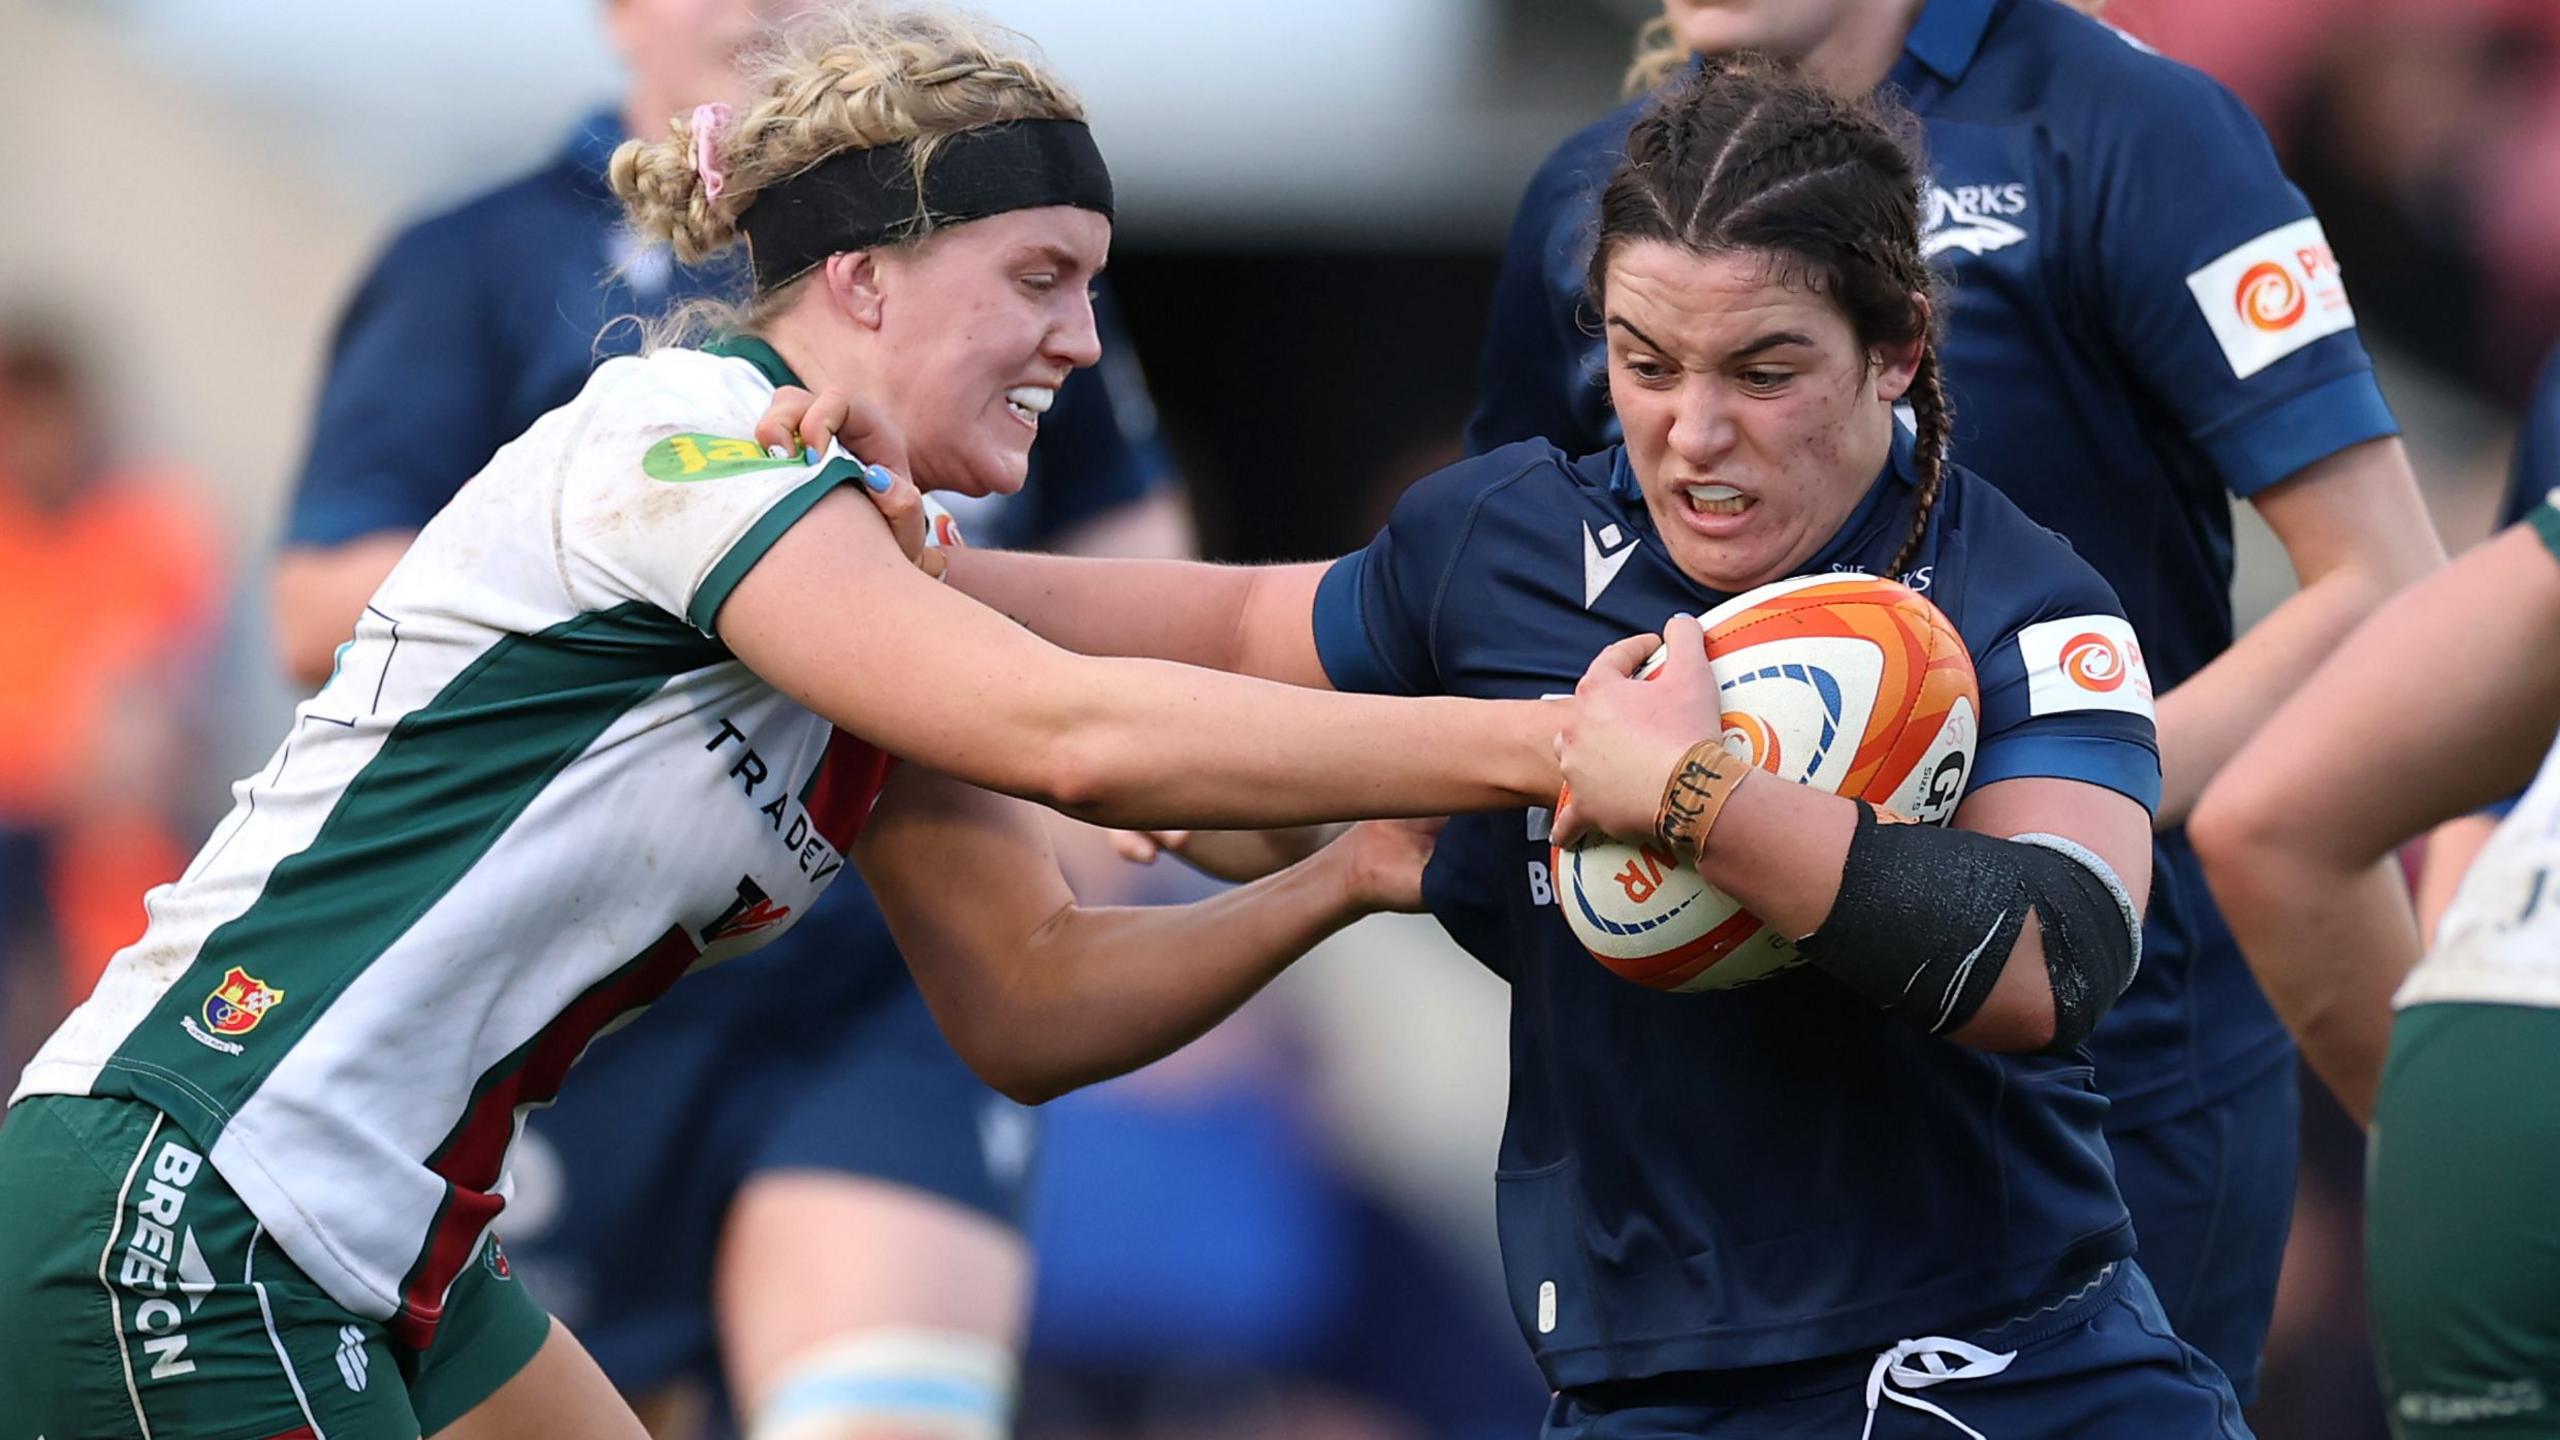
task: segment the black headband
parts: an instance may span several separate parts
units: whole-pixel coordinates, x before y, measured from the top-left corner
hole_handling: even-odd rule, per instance
[[[1066,205],[1112,215],[1113,190],[1107,169],[1085,123],[1070,120],[1023,120],[988,125],[944,136],[930,155],[919,197],[909,141],[838,153],[762,192],[740,216],[739,227],[747,237],[758,290],[767,292],[801,275],[833,254],[914,238],[930,228],[1021,209]]]

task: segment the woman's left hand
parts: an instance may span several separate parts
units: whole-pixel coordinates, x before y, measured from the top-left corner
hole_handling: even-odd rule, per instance
[[[754,428],[755,439],[770,451],[823,453],[831,442],[838,443],[870,469],[864,492],[886,518],[903,552],[918,564],[927,545],[927,520],[920,491],[911,479],[903,433],[874,405],[832,389],[813,393],[795,386],[781,386]]]
[[[1564,846],[1593,831],[1638,842],[1654,837],[1665,787],[1690,746],[1719,732],[1721,709],[1699,622],[1686,615],[1672,617],[1659,637],[1644,634],[1617,643],[1599,653],[1576,688],[1574,705],[1557,739],[1560,767],[1571,792],[1571,802],[1555,816],[1555,842]],[[1662,668],[1647,680],[1636,680],[1635,673],[1659,646],[1667,652]]]

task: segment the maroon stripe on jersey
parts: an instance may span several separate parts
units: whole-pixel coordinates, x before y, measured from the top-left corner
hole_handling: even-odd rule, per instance
[[[583,991],[547,1026],[483,1076],[461,1119],[426,1164],[447,1182],[447,1194],[420,1257],[403,1286],[401,1312],[390,1325],[402,1344],[422,1349],[432,1340],[449,1284],[471,1260],[483,1233],[502,1205],[491,1191],[499,1179],[518,1108],[552,1101],[572,1063],[603,1028],[622,1015],[652,1003],[679,979],[702,952],[680,926],[672,928],[646,951]]]
[[[855,842],[894,766],[894,757],[839,728],[832,734],[804,802],[814,829],[842,855]]]

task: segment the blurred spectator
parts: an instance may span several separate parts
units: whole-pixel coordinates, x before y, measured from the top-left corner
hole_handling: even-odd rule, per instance
[[[2514,128],[2532,72],[2510,29],[2493,17],[2456,7],[2440,13],[2403,15],[2339,29],[2318,52],[2300,101],[2283,128],[2298,182],[2325,222],[2330,241],[2353,284],[2360,321],[2379,341],[2434,369],[2441,378],[2489,395],[2509,407],[2520,402],[2531,370],[2511,375],[2511,358],[2492,339],[2505,301],[2484,249],[2481,200],[2496,187],[2497,138]]]
[[[193,500],[194,478],[172,467],[116,461],[89,378],[74,347],[45,326],[0,324],[0,612],[13,617],[0,634],[0,829],[0,1058],[13,1068],[70,1003],[83,996],[110,955],[142,932],[142,892],[175,878],[187,859],[169,797],[187,793],[183,706],[190,693],[191,667],[211,628],[222,570],[212,532]]]

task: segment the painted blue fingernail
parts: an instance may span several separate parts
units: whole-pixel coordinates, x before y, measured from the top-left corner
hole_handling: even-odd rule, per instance
[[[801,463],[815,465],[820,458],[819,451],[814,447],[804,446],[801,452]]]
[[[864,472],[864,483],[874,494],[886,494],[895,484],[895,477],[887,468],[877,465],[869,465]]]

